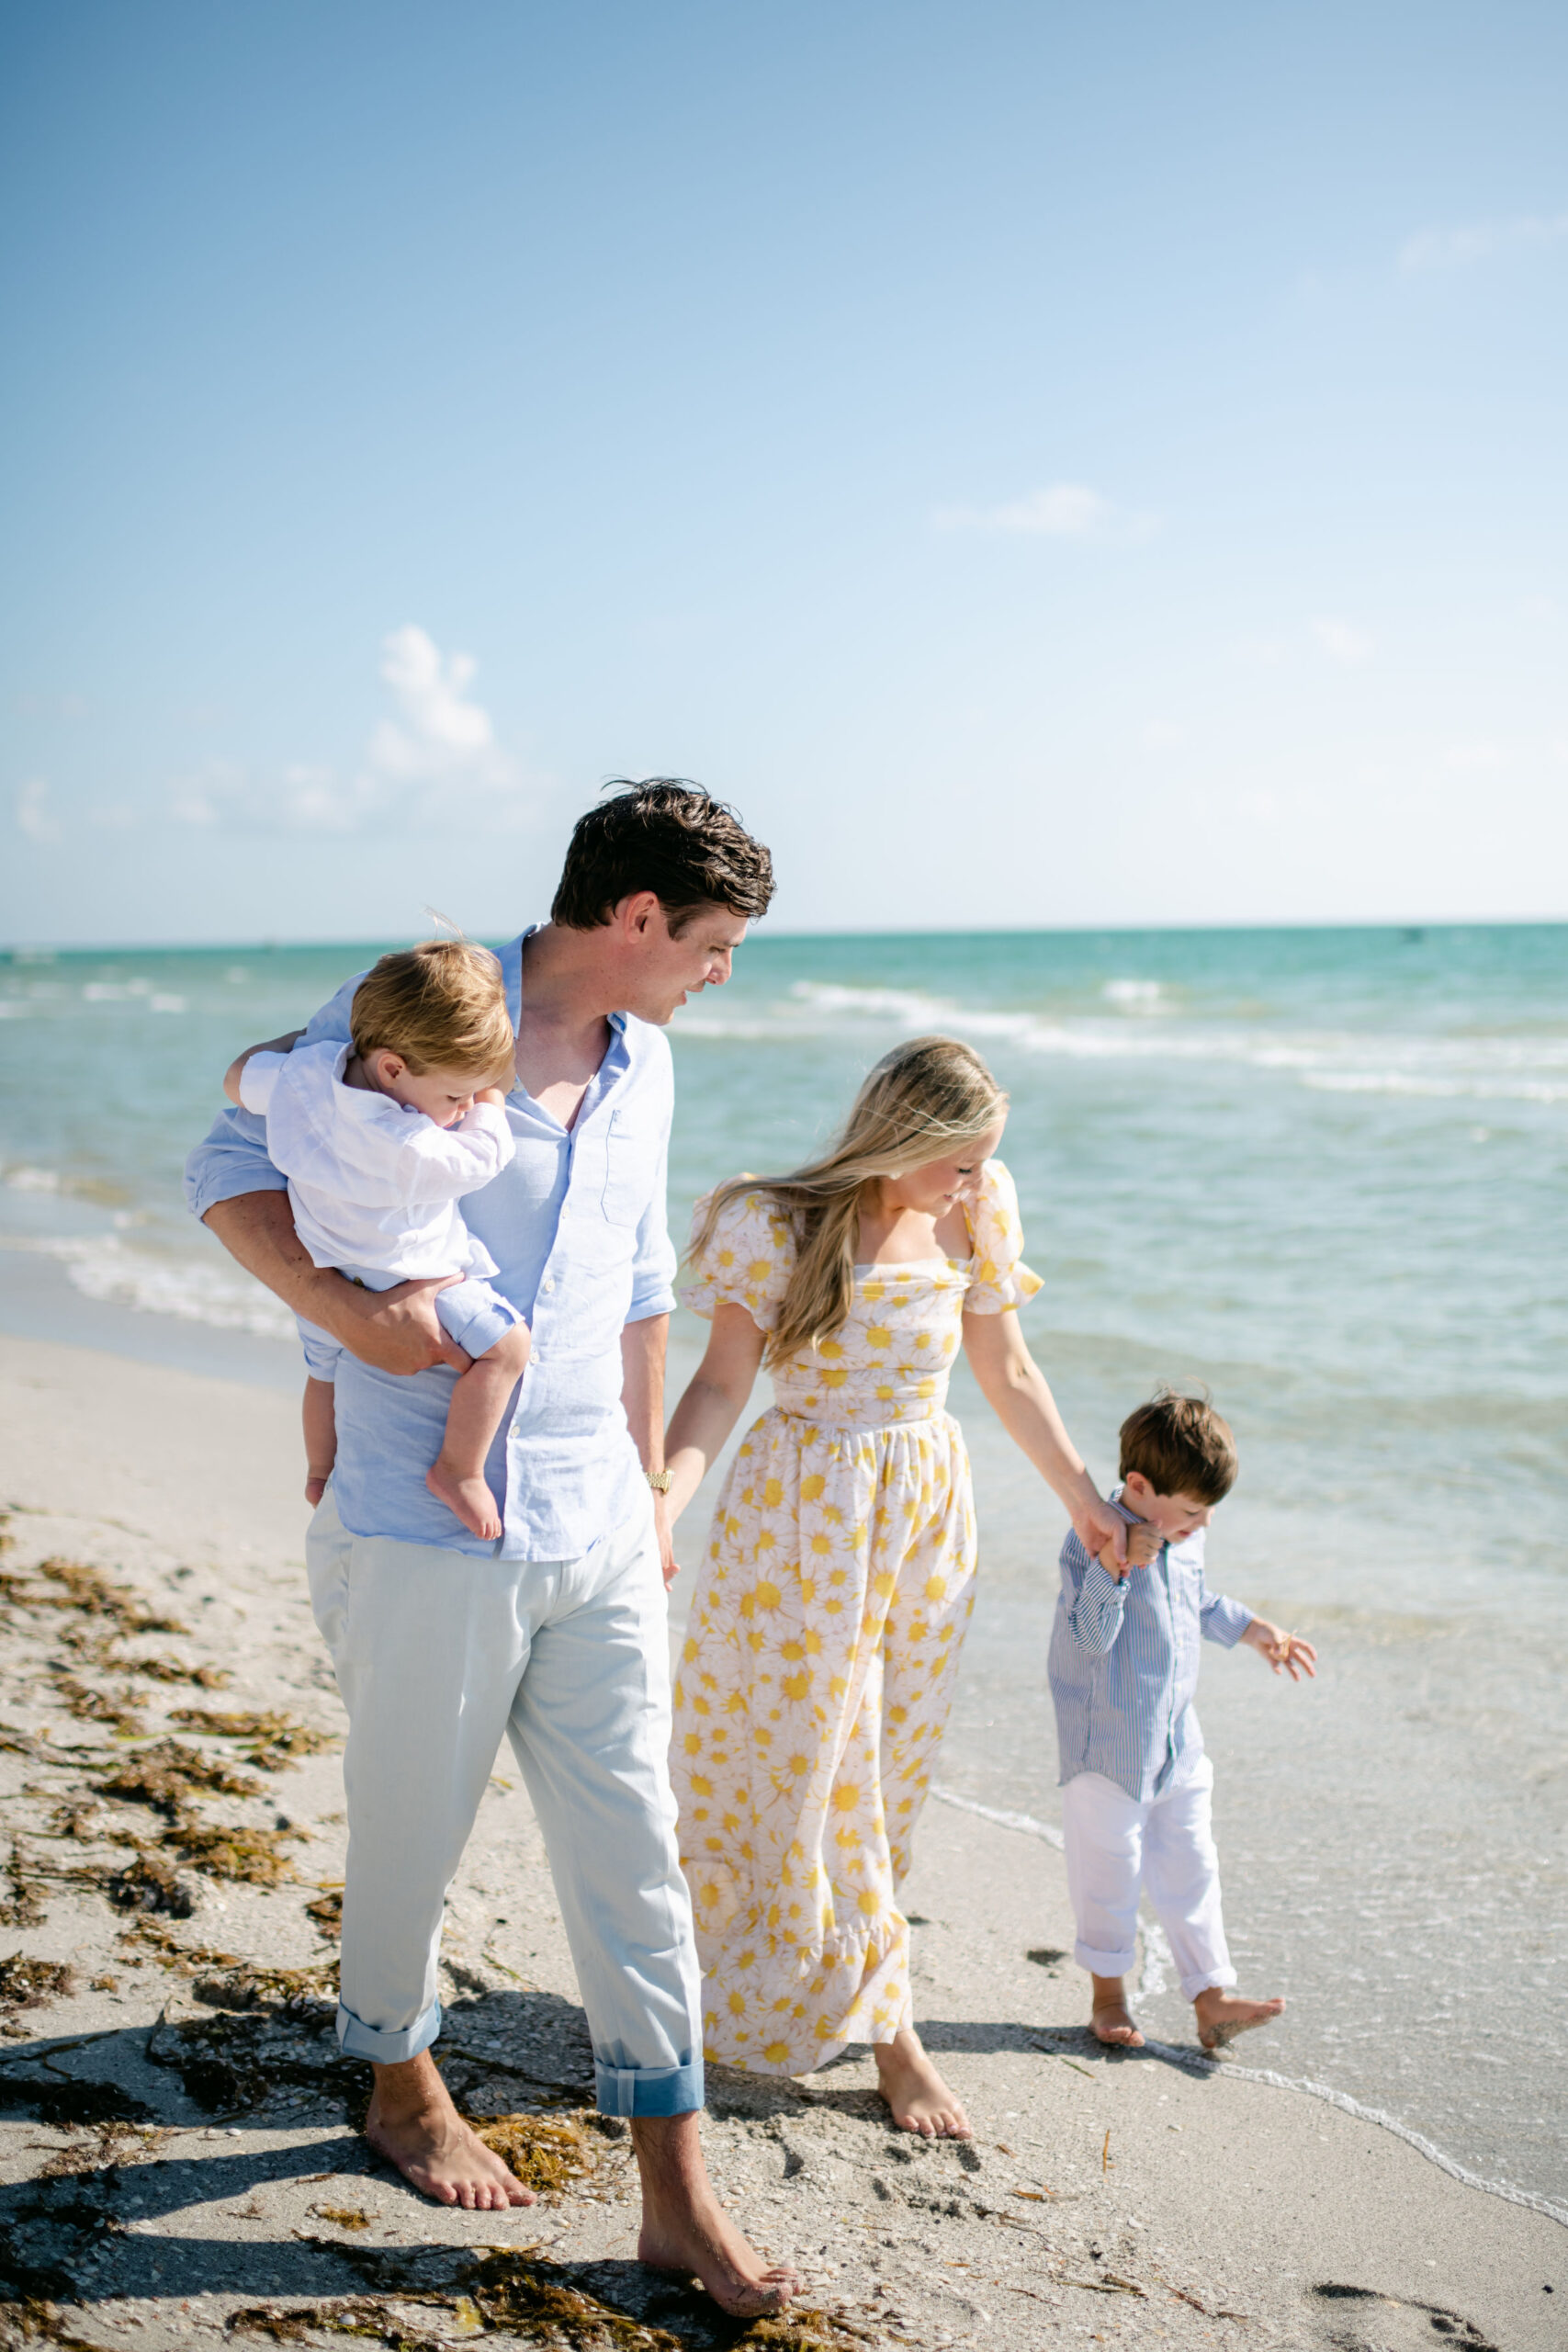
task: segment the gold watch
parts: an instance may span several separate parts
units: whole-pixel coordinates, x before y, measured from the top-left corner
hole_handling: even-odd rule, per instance
[[[657,1471],[646,1471],[644,1475],[649,1487],[655,1492],[662,1495],[668,1493],[671,1485],[671,1474],[667,1467]]]

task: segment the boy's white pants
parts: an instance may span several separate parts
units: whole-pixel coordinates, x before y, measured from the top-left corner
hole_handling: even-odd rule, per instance
[[[614,2114],[671,2115],[703,2105],[700,1975],[667,1769],[671,1715],[666,1602],[649,1508],[575,1561],[515,1563],[387,1538],[355,1537],[343,1528],[329,1487],[307,1538],[311,1600],[350,1720],[344,1770],[349,1833],[343,1921],[338,2037],[346,2054],[389,2064],[409,2059],[434,2042],[441,2027],[436,1973],[444,1905],[504,1735],[510,1739],[544,1837],[592,2040],[600,2109]]]
[[[1176,1958],[1183,1996],[1191,2001],[1205,1988],[1235,1984],[1223,1928],[1217,1855],[1212,1833],[1213,1764],[1204,1755],[1181,1784],[1145,1803],[1131,1797],[1117,1782],[1097,1772],[1079,1773],[1063,1786],[1063,1825],[1068,1888],[1077,1923],[1076,1962],[1093,1974],[1123,1977],[1134,1966],[1140,1890],[1145,1889]]]

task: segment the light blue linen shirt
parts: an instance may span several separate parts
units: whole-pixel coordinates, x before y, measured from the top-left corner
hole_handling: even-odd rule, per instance
[[[1119,1580],[1089,1555],[1075,1531],[1069,1531],[1060,1555],[1060,1586],[1047,1668],[1056,1719],[1062,1784],[1088,1770],[1111,1778],[1137,1802],[1147,1803],[1189,1775],[1203,1754],[1201,1732],[1193,1704],[1203,1638],[1231,1648],[1251,1623],[1252,1611],[1207,1588],[1204,1571],[1205,1529],[1177,1544],[1165,1544],[1145,1568],[1132,1568]],[[1110,1499],[1129,1525],[1138,1523],[1116,1489]]]
[[[570,1132],[518,1086],[504,1105],[516,1147],[513,1161],[487,1187],[463,1198],[463,1220],[497,1262],[493,1284],[527,1319],[533,1351],[510,1421],[499,1430],[485,1465],[487,1480],[502,1507],[503,1534],[497,1544],[477,1539],[427,1491],[423,1476],[440,1451],[455,1374],[445,1365],[410,1376],[390,1375],[344,1353],[336,1385],[338,1455],[333,1482],[339,1516],[352,1533],[423,1543],[479,1556],[531,1561],[576,1559],[648,1499],[622,1402],[624,1325],[673,1310],[676,1256],[666,1227],[667,1155],[674,1094],[670,1050],[663,1033],[625,1013],[611,1015],[611,1043]],[[267,1156],[265,1119],[231,1109],[221,1114],[186,1164],[186,1202],[198,1218],[223,1200],[286,1184]],[[347,1039],[358,974],[311,1019],[301,1042]],[[523,933],[500,956],[513,1025],[521,1015]]]

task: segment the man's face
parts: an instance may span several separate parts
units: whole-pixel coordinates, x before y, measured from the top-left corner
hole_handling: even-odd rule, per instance
[[[630,986],[625,1008],[648,1023],[664,1026],[690,996],[706,986],[722,986],[730,977],[733,954],[746,938],[747,920],[718,905],[705,905],[671,918],[650,892],[616,909],[616,918],[624,921],[630,955]],[[671,919],[681,926],[671,934]]]

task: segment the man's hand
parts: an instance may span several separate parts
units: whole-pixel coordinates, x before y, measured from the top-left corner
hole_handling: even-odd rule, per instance
[[[679,1565],[674,1555],[672,1529],[668,1495],[655,1492],[653,1498],[655,1522],[662,1577],[667,1591],[671,1589],[679,1572]]]
[[[1276,1674],[1283,1670],[1289,1673],[1292,1681],[1299,1681],[1303,1672],[1310,1679],[1315,1679],[1316,1652],[1314,1646],[1293,1633],[1288,1633],[1269,1622],[1255,1616],[1241,1635],[1242,1642],[1258,1651],[1267,1660]]]
[[[472,1359],[452,1340],[435,1313],[435,1295],[463,1277],[448,1276],[411,1281],[381,1293],[372,1292],[337,1277],[344,1295],[333,1295],[333,1334],[356,1359],[389,1374],[406,1377],[445,1363],[459,1374],[469,1369]]]
[[[1108,1548],[1111,1555],[1111,1573],[1120,1574],[1127,1557],[1128,1524],[1115,1510],[1092,1491],[1072,1510],[1072,1523],[1090,1558],[1099,1558]]]

